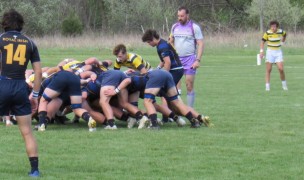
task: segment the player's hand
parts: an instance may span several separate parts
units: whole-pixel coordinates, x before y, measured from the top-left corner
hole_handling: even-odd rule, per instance
[[[264,53],[262,52],[260,52],[260,58],[263,59],[264,55]]]
[[[97,77],[98,76],[94,73],[95,74],[91,74],[90,79],[91,80],[94,82],[96,81]]]
[[[38,98],[36,98],[30,97],[31,108],[32,110],[32,114],[36,112],[38,108]]]
[[[136,71],[132,69],[129,69],[123,72],[126,74],[130,74]]]
[[[200,67],[200,62],[196,61],[192,64],[191,70],[192,69],[196,69]]]
[[[86,81],[88,84],[92,79],[91,78],[87,78]]]

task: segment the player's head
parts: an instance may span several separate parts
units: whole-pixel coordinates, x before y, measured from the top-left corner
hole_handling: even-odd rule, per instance
[[[147,29],[142,37],[142,41],[145,42],[147,42],[150,46],[154,47],[158,44],[159,40],[159,35],[155,30],[149,29],[148,30]]]
[[[114,47],[113,51],[113,55],[114,55],[116,56],[118,61],[126,61],[127,59],[127,53],[126,46],[123,44],[118,44],[118,45]]]
[[[275,20],[272,21],[268,24],[270,25],[270,29],[274,32],[276,32],[278,27],[279,27],[279,22]]]
[[[189,19],[189,9],[183,6],[179,7],[177,14],[178,18],[178,21],[182,24],[186,24]]]
[[[22,29],[24,24],[24,20],[22,15],[15,10],[13,9],[11,9],[3,14],[2,20],[1,24],[3,29],[6,31],[12,31],[10,30],[21,31]]]

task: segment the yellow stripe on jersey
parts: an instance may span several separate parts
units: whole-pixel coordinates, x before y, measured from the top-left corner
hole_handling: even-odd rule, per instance
[[[151,65],[140,56],[136,54],[130,53],[128,53],[127,56],[127,61],[123,62],[121,62],[118,60],[116,60],[114,64],[114,68],[119,69],[123,66],[123,67],[127,67],[134,70],[138,70],[138,69],[142,64],[148,71],[151,67]]]
[[[263,36],[262,40],[265,41],[267,41],[267,48],[271,49],[272,50],[279,50],[281,46],[281,41],[283,37],[286,37],[286,32],[281,29],[278,29],[276,33],[275,33],[271,30],[266,31]]]
[[[79,61],[72,61],[62,66],[63,71],[64,70],[66,70],[70,69],[75,70],[79,69],[79,64],[81,64],[81,62]]]

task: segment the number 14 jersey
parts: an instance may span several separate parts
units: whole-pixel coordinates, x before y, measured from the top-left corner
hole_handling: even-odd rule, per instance
[[[32,63],[40,61],[39,53],[37,48],[33,41],[24,35],[17,31],[8,31],[0,35],[0,76],[10,79],[25,79],[25,71],[30,60]]]

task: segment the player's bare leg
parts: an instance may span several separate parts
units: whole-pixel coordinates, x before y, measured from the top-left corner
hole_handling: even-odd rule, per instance
[[[266,62],[266,72],[265,77],[266,85],[265,83],[266,89],[266,91],[270,91],[270,76],[272,69],[272,63]]]
[[[283,90],[288,90],[286,81],[285,76],[284,67],[283,62],[278,62],[277,64],[276,62],[278,70],[280,74],[280,78],[282,82],[282,86]]]

